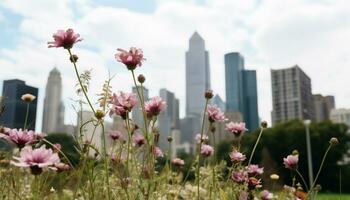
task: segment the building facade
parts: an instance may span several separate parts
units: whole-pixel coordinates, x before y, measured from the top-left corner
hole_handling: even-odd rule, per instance
[[[38,88],[26,85],[24,81],[16,79],[6,80],[3,83],[3,91],[2,91],[4,110],[0,118],[0,125],[11,128],[22,128],[23,130],[26,115],[27,103],[22,100],[21,96],[27,93],[31,94],[37,97],[38,95]],[[28,111],[27,129],[31,130],[35,130],[36,121],[37,103],[37,98],[32,102],[30,103],[29,112]]]
[[[320,94],[315,94],[314,96],[313,94],[314,110],[314,118],[315,122],[320,122],[331,119],[330,118],[330,111],[335,108],[335,100],[334,96],[323,96]]]
[[[141,107],[140,103],[139,99],[136,107],[132,109],[131,116],[133,121],[138,125],[142,127],[144,127],[144,118]],[[144,100],[145,102],[149,100],[149,92],[147,88],[143,87],[143,92]],[[138,94],[137,91],[136,86],[132,87],[132,93],[136,94],[136,95]],[[139,91],[141,92],[141,88],[142,87],[138,86],[139,87]],[[136,98],[138,99],[138,97]]]
[[[44,101],[43,113],[42,132],[46,133],[50,133],[59,132],[65,131],[64,120],[64,105],[61,99],[62,99],[62,81],[60,73],[56,67],[52,70],[51,69],[49,76],[47,80],[46,91]]]
[[[339,109],[332,109],[330,113],[330,120],[335,123],[343,123],[350,127],[350,109],[341,108]]]
[[[290,68],[274,70],[271,70],[271,77],[273,106],[272,117],[272,124],[289,121],[289,120],[296,119],[304,120],[307,119],[314,120],[314,107],[312,94],[311,87],[311,79],[304,73],[300,67],[296,65]]]
[[[239,52],[235,52],[225,54],[225,72],[226,94],[226,111],[231,112],[240,112],[243,116],[243,120],[245,121],[246,125],[249,130],[254,130],[259,127],[258,103],[257,98],[257,87],[256,70],[245,70],[244,58]]]

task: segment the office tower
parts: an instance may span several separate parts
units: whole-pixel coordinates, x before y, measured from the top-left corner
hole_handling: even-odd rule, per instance
[[[3,88],[2,95],[4,98],[4,111],[0,117],[0,125],[11,128],[23,128],[25,120],[27,105],[28,104],[21,99],[21,95],[28,93],[33,95],[37,97],[38,95],[38,88],[26,85],[24,81],[16,79],[6,80],[3,83]],[[37,103],[37,98],[32,102],[30,104],[29,111],[28,113],[27,128],[31,130],[35,130],[36,119]]]
[[[212,98],[211,103],[212,104],[213,104],[217,106],[217,107],[221,109],[221,111],[225,112],[226,108],[226,104],[225,103],[219,95],[216,95]]]
[[[191,144],[194,144],[194,138],[197,133],[200,133],[201,129],[201,120],[199,117],[191,115],[190,115],[180,120],[180,129],[181,133],[180,140],[181,138],[181,143],[183,143],[187,142]]]
[[[334,96],[323,96],[320,94],[315,94],[314,96],[313,94],[314,112],[315,118],[314,118],[316,122],[321,122],[327,120],[329,120],[330,112],[331,110],[335,108],[335,103]]]
[[[55,68],[51,70],[49,76],[47,80],[43,111],[43,115],[42,132],[47,133],[59,132],[64,131],[64,106],[62,100],[62,81],[60,73],[56,67]]]
[[[201,116],[203,112],[205,101],[204,96],[204,92],[208,89],[210,89],[210,79],[209,62],[209,58],[208,51],[205,50],[205,43],[202,37],[196,32],[190,37],[189,43],[189,49],[186,53],[186,116],[190,115],[194,115]]]
[[[142,110],[138,97],[137,97],[138,101],[137,106],[134,107],[131,114],[132,120],[138,125],[142,127],[144,127],[143,115]],[[149,93],[147,88],[143,87],[143,94],[145,102],[149,99]],[[137,91],[136,87],[132,87],[132,93],[133,93],[137,96]],[[141,92],[141,88],[142,87],[138,86],[140,92]]]
[[[243,115],[243,119],[246,125],[249,130],[253,130],[259,127],[258,105],[257,100],[257,89],[256,70],[245,70],[244,58],[239,52],[234,52],[225,54],[225,72],[226,94],[226,111],[231,112],[239,112]]]
[[[340,108],[338,109],[332,109],[330,113],[330,120],[335,123],[343,123],[350,127],[350,109]]]
[[[167,102],[167,106],[166,110],[161,113],[160,114],[158,118],[158,126],[160,133],[159,144],[160,148],[165,149],[169,148],[168,147],[167,136],[171,135],[171,131],[174,129],[179,129],[180,124],[179,115],[179,103],[178,99],[175,98],[175,94],[163,88],[164,89],[160,89],[159,94],[160,97]]]
[[[298,119],[302,120],[309,119],[314,120],[314,110],[313,99],[311,89],[311,80],[302,70],[299,66],[296,65],[290,68],[274,70],[271,70],[273,107],[272,116],[272,123],[274,124],[288,121],[294,119]]]

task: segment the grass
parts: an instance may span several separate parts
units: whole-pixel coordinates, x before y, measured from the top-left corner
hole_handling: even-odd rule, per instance
[[[341,195],[337,194],[320,194],[318,195],[317,196],[317,200],[350,200],[350,195],[344,195],[346,194]]]

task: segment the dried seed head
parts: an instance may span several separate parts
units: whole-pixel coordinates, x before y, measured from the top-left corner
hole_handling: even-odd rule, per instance
[[[140,74],[137,78],[139,83],[141,83],[141,84],[145,82],[146,79],[144,75],[142,74]]]

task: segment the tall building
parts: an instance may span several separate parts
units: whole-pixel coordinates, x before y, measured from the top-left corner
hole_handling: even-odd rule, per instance
[[[243,116],[243,120],[245,121],[246,125],[249,130],[253,130],[259,127],[258,105],[257,98],[257,89],[256,70],[245,70],[244,58],[239,52],[235,52],[225,54],[225,72],[226,94],[226,111],[231,112],[240,112]]]
[[[314,107],[312,94],[311,87],[311,80],[302,70],[299,66],[296,65],[290,68],[274,70],[271,70],[272,96],[273,101],[272,122],[274,124],[288,121],[294,119],[301,119],[299,120],[309,119],[314,120]]]
[[[38,95],[38,88],[26,85],[24,81],[16,79],[6,80],[3,83],[3,88],[2,95],[4,98],[4,111],[0,117],[0,125],[11,128],[23,128],[25,120],[27,105],[21,98],[22,95],[28,93],[33,95],[37,97]],[[28,113],[27,128],[31,130],[35,130],[36,119],[37,103],[37,98],[32,102],[30,104],[29,111]]]
[[[163,149],[167,149],[168,147],[167,136],[171,135],[172,130],[177,129],[179,129],[180,125],[179,112],[179,101],[175,96],[175,94],[165,89],[160,89],[159,94],[160,97],[167,102],[167,109],[159,115],[158,120],[158,127],[160,132],[159,147]]]
[[[205,101],[204,96],[204,92],[211,87],[210,84],[209,58],[209,53],[205,49],[205,42],[201,36],[196,32],[190,37],[189,43],[189,49],[186,53],[186,116],[190,115],[194,115],[201,116],[203,112]]]
[[[133,108],[131,115],[133,121],[138,125],[142,127],[144,126],[143,115],[141,107],[139,100],[137,106],[134,107],[136,108]],[[143,87],[143,93],[144,99],[146,102],[149,98],[149,93],[147,88]],[[133,87],[132,88],[132,93],[136,94],[137,96],[137,90],[135,86]],[[141,93],[141,88],[139,88],[140,90]]]
[[[221,111],[225,112],[226,110],[226,105],[224,101],[223,102],[222,98],[217,94],[212,98],[211,103],[217,106],[221,109]]]
[[[64,105],[61,99],[62,97],[62,81],[60,73],[56,67],[55,68],[51,70],[48,79],[47,78],[46,91],[44,101],[43,113],[42,132],[47,133],[59,132],[64,131]]]
[[[330,120],[335,123],[343,123],[350,127],[350,109],[341,108],[339,109],[332,109],[330,113]]]
[[[331,119],[330,118],[330,111],[335,108],[335,101],[334,96],[323,96],[320,94],[315,94],[314,96],[313,94],[314,112],[314,118],[316,122],[320,122]]]

